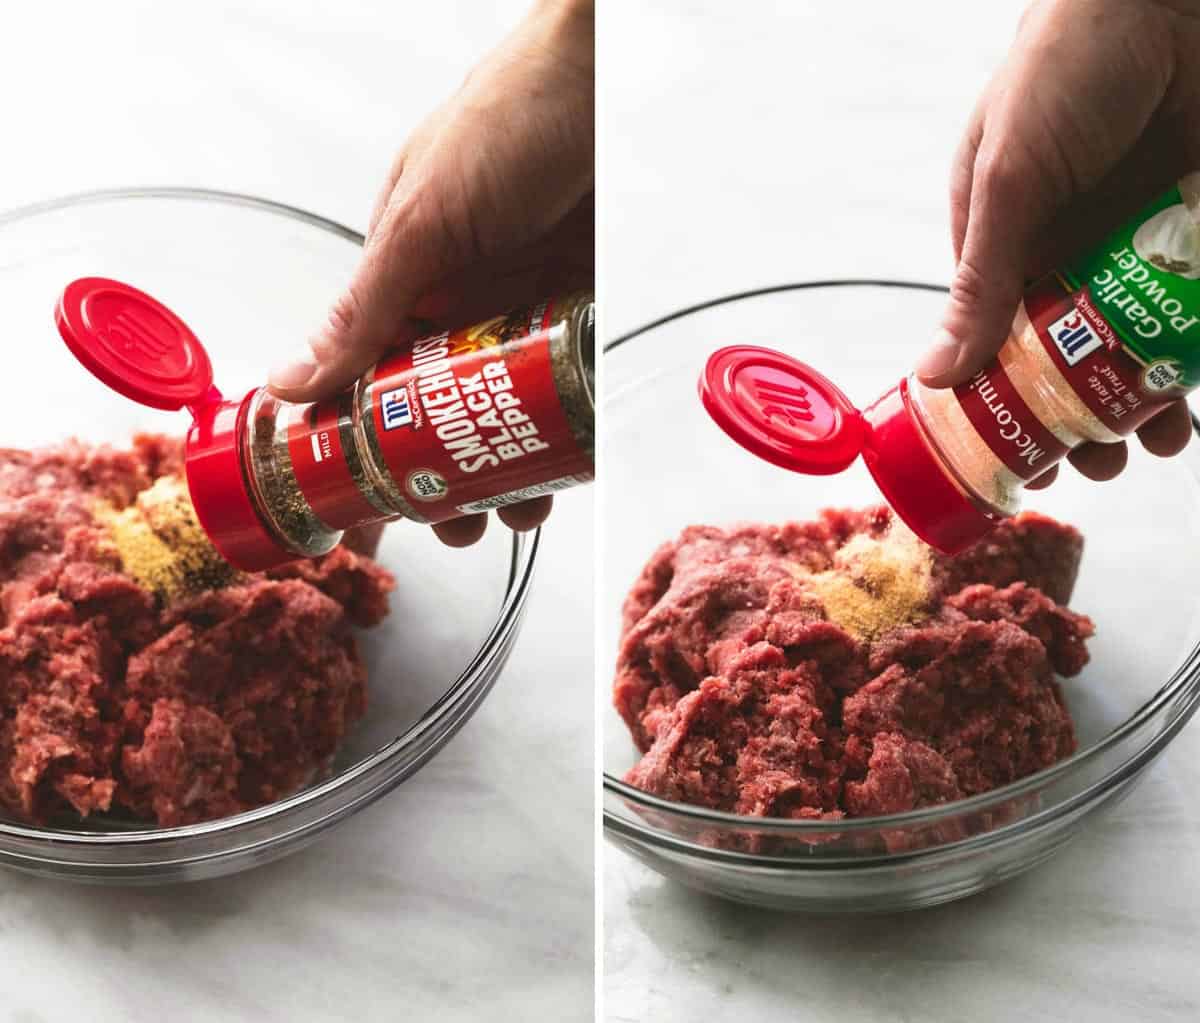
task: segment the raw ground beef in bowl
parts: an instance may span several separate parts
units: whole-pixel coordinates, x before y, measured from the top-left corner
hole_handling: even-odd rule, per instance
[[[139,436],[128,450],[72,444],[33,452],[0,450],[0,806],[12,818],[41,825],[84,818],[175,826],[223,817],[269,803],[293,793],[325,772],[347,731],[364,713],[367,675],[354,633],[386,616],[393,577],[369,558],[342,546],[323,558],[262,574],[241,574],[211,562],[193,579],[167,579],[126,570],[137,550],[116,540],[133,519],[144,526],[147,496],[179,484],[180,443],[162,436]]]
[[[624,780],[661,798],[741,815],[834,821],[907,811],[977,795],[1027,776],[1075,752],[1075,730],[1057,677],[1077,674],[1087,662],[1091,620],[1067,608],[1084,545],[1078,530],[1036,513],[1020,514],[956,560],[937,555],[892,520],[887,508],[824,511],[812,522],[718,528],[694,525],[653,554],[626,599],[613,700],[642,755]]]

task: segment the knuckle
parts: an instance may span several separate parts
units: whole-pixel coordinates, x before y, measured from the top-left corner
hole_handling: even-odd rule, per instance
[[[986,279],[976,264],[965,255],[959,262],[950,287],[950,298],[954,304],[967,307],[975,307],[983,301],[987,293]]]
[[[353,289],[347,289],[332,305],[329,312],[329,319],[331,326],[340,331],[348,332],[353,330],[361,320],[361,304]]]
[[[1018,164],[1004,148],[991,148],[986,150],[981,150],[976,159],[975,172],[975,189],[982,200],[1001,204],[1017,199],[1026,186],[1026,176],[1022,174]]]
[[[318,362],[327,362],[335,357],[344,344],[346,339],[359,330],[365,318],[364,311],[364,303],[360,295],[358,286],[353,284],[342,292],[330,307],[327,314],[328,330],[319,334],[308,342]]]
[[[410,191],[386,210],[380,227],[381,243],[406,262],[418,259],[426,270],[432,268],[442,271],[467,264],[481,258],[481,248],[469,214],[464,212],[468,202],[454,203],[446,195],[444,186],[434,187],[423,185]]]

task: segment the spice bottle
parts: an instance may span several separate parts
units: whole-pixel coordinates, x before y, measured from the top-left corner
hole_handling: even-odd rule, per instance
[[[186,477],[197,518],[222,556],[239,569],[260,570],[331,551],[347,528],[401,517],[428,524],[511,504],[592,480],[594,469],[594,304],[590,294],[574,294],[519,309],[465,329],[440,333],[391,350],[350,388],[330,399],[304,405],[282,401],[263,388],[254,388],[239,401],[226,401],[213,385],[213,369],[203,346],[181,319],[149,295],[116,281],[86,277],[68,285],[58,303],[55,320],[67,345],[85,367],[120,394],[153,408],[189,410],[194,420],[186,441]]]
[[[821,373],[776,351],[744,346],[721,349],[711,355],[700,382],[701,397],[712,418],[739,443],[761,457],[791,470],[825,475],[846,469],[859,454],[894,510],[920,538],[948,555],[964,550],[1019,508],[1022,488],[1081,443],[1117,443],[1168,404],[1200,385],[1200,173],[1190,174],[1099,245],[1028,287],[1001,352],[970,380],[951,389],[932,389],[910,375],[861,412]]]

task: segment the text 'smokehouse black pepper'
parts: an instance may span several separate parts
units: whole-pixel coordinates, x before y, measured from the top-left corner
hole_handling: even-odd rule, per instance
[[[251,401],[248,418],[249,481],[265,522],[286,546],[303,556],[320,555],[335,545],[344,529],[383,519],[406,518],[430,524],[507,505],[590,481],[594,473],[594,306],[590,295],[580,294],[523,307],[470,327],[424,338],[388,353],[346,393],[318,403],[299,405],[282,401],[263,389]]]

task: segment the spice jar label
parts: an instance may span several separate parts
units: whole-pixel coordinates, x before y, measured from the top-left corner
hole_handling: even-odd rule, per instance
[[[1116,434],[1129,434],[1164,406],[1183,394],[1176,386],[1182,371],[1173,359],[1144,360],[1130,350],[1107,317],[1097,307],[1087,286],[1076,290],[1061,277],[1052,274],[1026,290],[1024,312],[1046,355],[1080,400],[1104,427]]]
[[[953,392],[961,409],[990,450],[1018,480],[1028,481],[1039,475],[1083,439],[1112,441],[1135,430],[1163,407],[1200,383],[1200,213],[1177,186],[1081,258],[1027,288],[1010,337],[998,358]]]
[[[1085,255],[1031,288],[1026,298],[1026,311],[1052,360],[1093,413],[1116,433],[1129,433],[1162,407],[1200,384],[1200,213],[1189,206],[1177,186],[1147,206],[1141,213]]]
[[[993,362],[968,381],[955,387],[955,394],[966,416],[991,449],[1018,478],[1028,481],[1034,479],[1067,453],[1069,448],[1044,426],[1021,396],[1000,362]]]
[[[316,516],[332,529],[345,529],[360,523],[377,519],[387,511],[375,508],[364,495],[351,467],[357,465],[350,408],[351,395],[344,395],[332,400],[294,407],[288,427],[288,449],[296,482]]]
[[[552,346],[554,332],[567,329],[557,320],[553,301],[532,308],[526,307],[466,329],[431,337],[389,354],[378,364],[370,388],[370,440],[418,518],[433,523],[486,507],[497,507],[592,478],[592,458],[577,442],[563,408],[568,395],[559,395]]]

